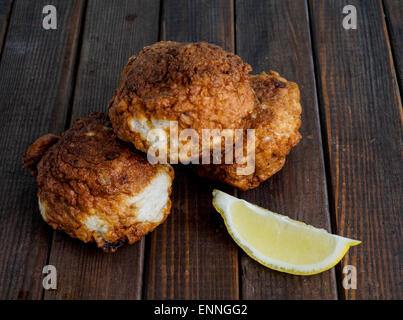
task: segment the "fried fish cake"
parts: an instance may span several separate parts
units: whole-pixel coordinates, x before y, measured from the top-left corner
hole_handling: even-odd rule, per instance
[[[300,92],[296,83],[290,82],[283,78],[276,72],[271,71],[268,73],[263,73],[259,75],[250,75],[250,82],[256,97],[256,104],[253,112],[245,121],[245,128],[251,129],[255,129],[255,138],[254,169],[252,173],[247,175],[240,175],[238,169],[247,164],[240,164],[236,163],[232,164],[200,165],[195,167],[196,172],[201,176],[221,181],[228,184],[236,187],[242,190],[248,190],[256,187],[262,182],[266,180],[279,171],[283,167],[286,157],[292,148],[297,145],[301,138],[301,134],[298,131],[301,125],[301,115],[302,109],[300,103]],[[246,156],[246,139],[244,139],[243,152]]]
[[[171,208],[170,193],[174,175],[172,167],[168,165],[151,165],[144,155],[137,153],[130,145],[118,140],[106,115],[102,113],[93,113],[87,117],[74,122],[71,129],[63,133],[60,137],[49,134],[40,138],[29,147],[23,158],[24,167],[30,169],[37,179],[38,187],[38,197],[40,212],[44,220],[55,229],[62,230],[71,236],[86,242],[94,242],[106,252],[112,252],[125,243],[132,244],[149,232],[153,230],[167,218]]]
[[[248,77],[251,67],[245,63],[235,54],[227,52],[215,45],[203,42],[196,43],[159,42],[145,48],[136,56],[131,57],[123,71],[120,87],[115,93],[109,104],[109,113],[115,132],[120,139],[134,144],[137,149],[147,152],[153,141],[147,138],[152,129],[160,129],[164,135],[161,139],[167,140],[166,149],[161,153],[166,154],[169,162],[170,156],[171,134],[176,131],[170,129],[170,121],[177,122],[178,127],[177,132],[179,136],[187,129],[193,129],[201,138],[203,129],[232,129],[241,128],[243,119],[254,111],[254,96]],[[204,146],[209,151],[215,145],[203,146],[201,139],[192,145],[186,140],[179,139],[177,143],[180,150],[186,145],[190,149],[198,149],[197,153],[183,153],[180,160],[183,162],[193,160],[202,156]]]

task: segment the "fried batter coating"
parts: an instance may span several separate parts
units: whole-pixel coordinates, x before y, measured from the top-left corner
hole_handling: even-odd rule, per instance
[[[245,128],[255,129],[255,170],[252,174],[246,175],[241,175],[237,174],[237,170],[238,166],[243,166],[236,163],[232,164],[204,165],[195,166],[197,173],[201,176],[221,181],[236,187],[242,190],[248,190],[256,187],[262,182],[266,180],[279,171],[283,166],[287,155],[293,147],[297,145],[301,138],[301,134],[298,131],[301,125],[301,120],[300,116],[302,111],[300,103],[300,94],[299,89],[296,83],[290,82],[283,78],[276,72],[270,71],[268,74],[264,73],[250,76],[250,82],[257,98],[257,102],[253,113],[245,121]]]
[[[39,207],[43,219],[55,229],[63,230],[72,237],[77,238],[85,242],[94,242],[106,252],[112,252],[125,243],[132,244],[164,221],[170,212],[171,204],[170,198],[172,181],[174,176],[172,167],[168,165],[151,165],[144,156],[132,149],[130,145],[118,140],[106,115],[102,113],[94,113],[85,118],[77,120],[68,131],[64,132],[61,137],[45,135],[32,144],[25,153],[23,161],[24,167],[30,169],[37,178]]]
[[[167,132],[167,146],[168,160],[170,140],[168,120],[178,121],[178,135],[186,128],[197,130],[198,136],[202,137],[202,129],[231,129],[242,128],[242,120],[253,112],[255,98],[248,77],[251,67],[245,63],[235,54],[227,52],[215,45],[203,42],[197,43],[160,42],[145,48],[136,56],[130,58],[123,72],[120,87],[115,93],[109,104],[109,113],[115,132],[120,139],[133,143],[137,149],[146,152],[150,146],[147,136],[151,129],[162,129]],[[182,161],[194,160],[192,154],[183,154]],[[200,138],[197,157],[203,152]],[[179,140],[179,150],[188,142]]]
[[[43,136],[38,139],[29,147],[29,151],[24,154],[23,160],[23,164],[24,168],[31,170],[32,175],[37,176],[37,166],[46,151],[60,139],[60,137],[56,135],[50,133]]]
[[[247,129],[255,129],[255,171],[246,175],[240,175],[238,169],[243,168],[243,164],[224,164],[218,160],[218,164],[196,166],[196,170],[200,175],[225,182],[244,190],[254,188],[280,170],[284,166],[286,156],[302,137],[298,131],[301,125],[301,111],[299,90],[297,85],[281,77],[275,72],[250,75],[251,67],[234,54],[226,52],[219,47],[208,43],[192,43],[160,42],[143,49],[137,57],[131,57],[123,72],[120,87],[115,93],[109,104],[109,113],[116,135],[125,141],[133,143],[137,149],[147,152],[153,141],[149,136],[152,129],[160,129],[165,134],[157,139],[165,143],[165,153],[169,154],[175,144],[168,120],[178,122],[178,149],[190,150],[188,140],[181,140],[180,134],[188,129],[193,129],[198,133],[197,153],[180,153],[179,161],[184,162],[204,160],[203,154],[214,158],[213,149],[217,146],[224,147],[224,139],[213,140],[213,144],[203,145],[203,129],[217,129],[222,131],[228,129],[241,129],[246,133]],[[239,140],[233,132],[227,131],[221,135],[234,141],[235,147]],[[246,152],[246,138],[243,147]],[[167,157],[167,161],[173,160]]]

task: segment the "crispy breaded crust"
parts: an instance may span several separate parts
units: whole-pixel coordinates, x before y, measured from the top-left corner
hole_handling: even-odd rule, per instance
[[[242,120],[254,110],[254,96],[248,78],[251,67],[245,63],[235,54],[227,52],[215,45],[203,42],[197,43],[160,42],[145,48],[135,57],[130,58],[123,72],[120,87],[115,93],[109,104],[109,114],[115,131],[119,138],[134,144],[137,149],[147,152],[149,145],[146,140],[147,137],[141,134],[141,130],[130,125],[130,120],[135,119],[139,122],[144,121],[144,126],[148,128],[154,128],[153,120],[169,120],[178,121],[179,132],[186,128],[194,128],[201,137],[201,129],[221,129],[242,128]],[[202,149],[200,144],[200,155]]]
[[[50,133],[41,137],[34,142],[25,153],[23,157],[23,167],[31,171],[32,175],[37,176],[37,166],[44,154],[48,149],[58,141],[60,137],[56,135]]]
[[[65,132],[57,142],[47,149],[48,142],[56,139],[40,138],[28,149],[24,158],[24,166],[32,168],[33,159],[37,160],[40,156],[38,150],[45,150],[37,166],[38,195],[42,216],[53,228],[63,230],[71,236],[79,239],[85,242],[94,241],[105,251],[114,251],[124,242],[133,243],[164,221],[170,212],[171,202],[169,198],[171,191],[170,186],[168,192],[168,200],[162,211],[163,218],[157,222],[137,221],[136,214],[137,209],[130,206],[127,201],[140,193],[160,174],[168,175],[171,184],[174,176],[173,169],[168,165],[151,165],[144,156],[138,153],[125,143],[117,139],[110,122],[105,114],[95,113],[87,117],[74,122],[71,129]]]
[[[264,73],[250,76],[250,81],[256,96],[257,102],[254,110],[250,117],[245,120],[245,128],[255,129],[255,173],[248,175],[241,175],[237,174],[238,163],[231,164],[205,165],[195,166],[197,173],[202,176],[221,181],[236,187],[242,190],[248,190],[256,187],[262,182],[266,180],[279,171],[284,165],[286,156],[293,147],[297,145],[301,138],[301,134],[298,131],[301,125],[301,116],[300,93],[297,84],[280,77],[278,73],[271,71],[268,74]],[[244,135],[244,142],[246,139],[246,132]]]

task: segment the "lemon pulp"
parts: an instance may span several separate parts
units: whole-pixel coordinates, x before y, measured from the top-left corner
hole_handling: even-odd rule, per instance
[[[273,259],[282,261],[288,263],[300,265],[312,264],[322,261],[327,257],[329,252],[333,252],[336,246],[336,242],[334,238],[330,237],[323,238],[323,233],[320,229],[313,231],[312,228],[295,225],[283,219],[268,215],[259,214],[253,211],[242,202],[234,202],[231,206],[233,223],[240,237],[244,239],[249,245],[265,256],[269,256]],[[313,247],[316,250],[312,251]],[[292,255],[289,254],[293,251]]]
[[[236,198],[218,190],[213,191],[213,205],[222,216],[230,234],[237,244],[251,257],[263,265],[276,270],[298,275],[305,275],[316,274],[326,270],[338,263],[351,246],[357,245],[361,242],[328,233],[326,230],[317,228],[270,211]]]

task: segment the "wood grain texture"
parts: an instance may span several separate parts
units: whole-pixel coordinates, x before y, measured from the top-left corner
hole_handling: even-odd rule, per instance
[[[278,0],[275,1],[236,1],[236,12],[237,53],[254,68],[252,73],[259,73],[263,71],[275,70],[288,80],[296,82],[301,89],[301,102],[303,111],[301,132],[303,137],[298,146],[292,150],[283,169],[256,189],[239,193],[243,199],[280,213],[330,231],[330,222],[324,165],[315,81],[310,39],[309,22],[306,1]],[[311,277],[293,276],[277,272],[264,267],[243,254],[242,259],[242,299],[337,299],[337,292],[334,269]]]
[[[179,1],[159,0],[52,0],[58,11],[58,29],[47,31],[42,28],[42,8],[50,2],[43,0],[0,0],[0,174],[0,299],[254,299],[336,299],[403,299],[403,217],[403,140],[403,115],[398,83],[402,84],[402,12],[400,0],[270,0]],[[291,153],[283,170],[255,190],[242,193],[196,176],[190,167],[177,165],[174,186],[172,215],[156,231],[135,245],[122,247],[114,254],[104,254],[92,244],[84,244],[50,228],[41,220],[37,204],[35,179],[21,167],[22,154],[36,138],[48,132],[61,133],[75,119],[93,111],[106,111],[108,102],[119,82],[119,77],[127,58],[158,39],[184,41],[210,41],[237,53],[254,68],[254,73],[271,69],[300,85],[303,110],[302,141]],[[211,206],[211,190],[218,188],[275,211],[329,230],[344,236],[361,239],[364,243],[353,248],[338,267],[317,276],[303,277],[286,275],[264,268],[246,256],[230,238],[220,217]],[[58,290],[45,292],[42,288],[42,267],[50,262],[58,269]],[[356,5],[358,15],[358,29],[346,31],[342,26],[342,7],[347,4]],[[343,290],[344,265],[355,265],[358,273],[357,290]]]
[[[323,123],[326,127],[327,141],[329,149],[329,167],[331,175],[331,187],[338,234],[362,240],[362,244],[351,251],[342,262],[342,266],[351,265],[357,267],[357,290],[342,290],[347,299],[403,299],[402,247],[403,239],[402,233],[403,225],[402,209],[403,172],[402,159],[403,151],[402,108],[385,30],[380,0],[362,1],[352,0],[348,3],[357,7],[358,23],[357,30],[344,30],[341,24],[344,1],[311,1],[310,7],[312,20],[314,44],[317,59],[320,105]]]
[[[129,57],[139,51],[145,46],[158,40],[159,24],[159,1],[140,0],[134,1],[89,0],[86,10],[85,28],[83,36],[83,42],[72,111],[72,120],[84,116],[90,112],[99,111],[107,112],[107,105],[114,91],[119,85],[120,74]],[[59,286],[57,291],[47,291],[44,299],[140,299],[141,293],[143,266],[144,239],[133,245],[123,247],[113,254],[104,253],[94,245],[86,244],[70,238],[61,232],[56,232],[51,250],[50,263],[56,266],[59,276],[58,282]]]
[[[48,251],[52,233],[50,228],[41,219],[37,204],[35,180],[27,170],[22,169],[22,156],[24,151],[37,137],[50,131],[57,133],[63,130],[66,118],[66,102],[59,93],[63,86],[63,97],[67,97],[71,88],[71,74],[64,68],[75,62],[75,45],[80,28],[83,1],[69,2],[58,0],[52,2],[59,9],[58,18],[58,29],[46,31],[42,27],[42,9],[47,1],[18,1],[14,4],[0,66],[0,146],[2,150],[0,192],[1,199],[0,228],[0,250],[1,254],[0,269],[0,298],[5,299],[40,299],[42,295],[42,269],[47,263]]]
[[[3,46],[4,38],[5,37],[8,24],[12,6],[12,0],[0,0],[0,58],[2,50]]]
[[[401,0],[384,0],[383,4],[389,33],[390,42],[394,59],[394,61],[400,87],[400,92],[402,92],[403,65],[403,4]]]
[[[0,30],[2,30],[6,22],[8,13],[10,8],[9,8],[12,1],[10,0],[0,0]]]
[[[238,263],[237,247],[228,234],[221,218],[214,210],[211,203],[212,198],[211,194],[215,184],[209,181],[198,178],[188,166],[175,165],[175,178],[172,198],[173,202],[172,213],[165,223],[150,235],[150,240],[146,246],[146,258],[145,262],[146,272],[144,287],[144,299],[235,299],[239,298]],[[162,9],[161,34],[161,40],[185,41],[206,41],[218,44],[230,51],[234,51],[233,1],[184,1],[164,1]]]

